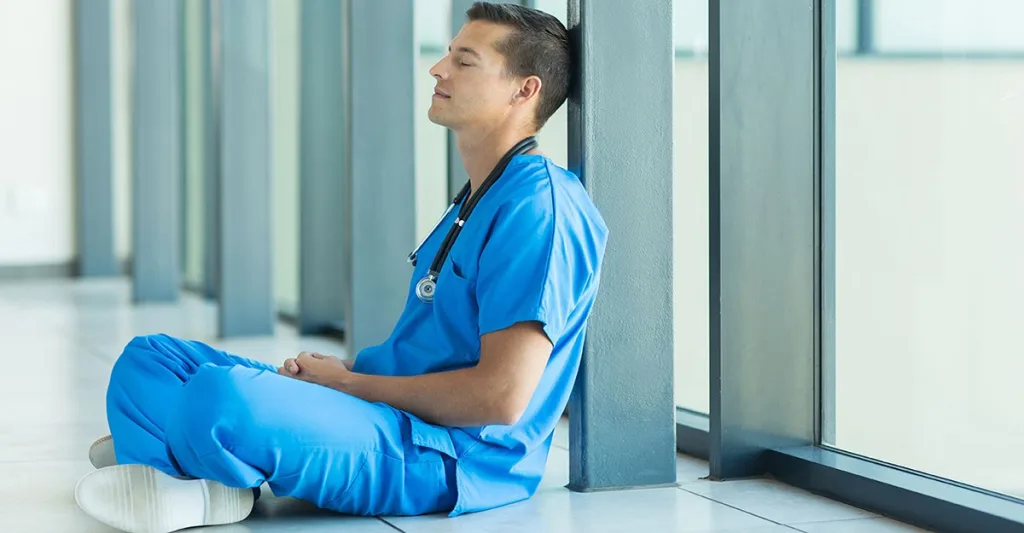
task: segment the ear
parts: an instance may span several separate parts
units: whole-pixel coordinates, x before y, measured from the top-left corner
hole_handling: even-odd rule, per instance
[[[523,81],[518,90],[513,96],[513,103],[518,104],[523,104],[537,97],[542,87],[542,83],[539,77],[535,76],[529,76]]]

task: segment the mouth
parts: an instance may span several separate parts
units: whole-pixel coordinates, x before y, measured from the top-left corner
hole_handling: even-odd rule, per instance
[[[443,91],[440,90],[435,88],[433,96],[433,98],[436,98],[449,99],[451,96]]]

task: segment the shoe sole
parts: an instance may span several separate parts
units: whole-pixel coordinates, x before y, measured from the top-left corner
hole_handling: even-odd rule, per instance
[[[133,464],[112,466],[89,473],[78,482],[75,489],[76,502],[82,510],[100,522],[129,533],[167,533],[193,527],[229,524],[244,520],[251,513],[254,502],[253,490],[229,488],[215,481],[174,478],[149,466]]]
[[[99,469],[115,465],[117,465],[113,448],[113,443],[111,434],[97,440],[90,446],[89,453],[89,459],[94,468]]]

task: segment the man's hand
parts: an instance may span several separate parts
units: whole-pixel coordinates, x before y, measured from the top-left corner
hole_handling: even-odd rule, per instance
[[[328,387],[338,389],[342,384],[346,383],[352,374],[351,370],[353,361],[340,359],[336,357],[310,352],[302,352],[295,358],[288,358],[278,370],[279,374]]]

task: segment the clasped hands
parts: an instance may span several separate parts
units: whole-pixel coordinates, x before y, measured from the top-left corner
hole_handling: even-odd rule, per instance
[[[337,357],[310,352],[301,352],[298,356],[286,360],[278,370],[278,374],[336,389],[342,390],[353,374],[352,369],[353,360],[342,360]]]

